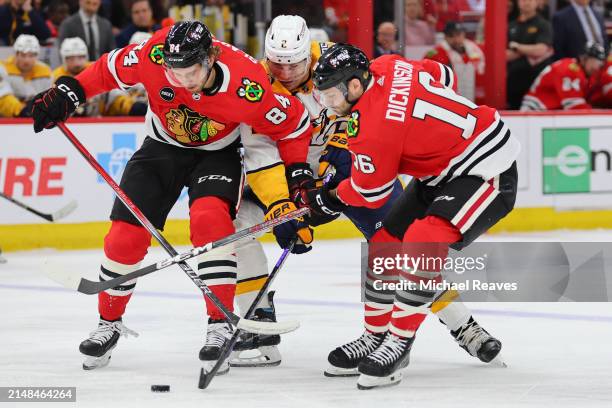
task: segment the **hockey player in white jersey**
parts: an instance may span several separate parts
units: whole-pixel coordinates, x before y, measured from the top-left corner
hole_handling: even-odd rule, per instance
[[[352,158],[346,147],[346,130],[347,118],[339,117],[323,108],[313,93],[312,72],[321,54],[333,44],[327,42],[311,41],[308,27],[304,19],[298,16],[282,15],[276,17],[272,22],[265,39],[265,58],[262,62],[269,74],[273,89],[276,93],[296,96],[303,103],[310,115],[313,125],[312,137],[308,154],[309,168],[289,167],[286,175],[291,194],[302,183],[312,182],[313,175],[324,176],[330,172],[333,176],[327,182],[332,188],[351,175]],[[431,305],[431,309],[449,330],[460,346],[473,356],[484,362],[490,362],[500,351],[501,343],[485,331],[473,318],[468,308],[457,299],[457,291],[448,291],[438,296],[438,300]],[[237,274],[236,301],[242,314],[246,312],[268,277],[267,260],[261,244],[254,238],[237,248]],[[280,342],[280,336],[264,336],[245,333],[234,348],[230,361],[231,366],[271,366],[280,364],[281,358],[277,346]],[[330,366],[325,372],[326,376],[338,376],[357,375],[357,364],[362,356],[359,352],[364,344],[374,344],[379,340],[371,341],[377,335],[367,334],[332,351],[328,358]],[[381,225],[381,221],[403,189],[400,182],[396,181],[391,197],[385,205],[377,209],[358,207],[349,207],[343,212],[368,240]],[[260,219],[273,198],[255,196],[247,186],[235,223],[237,229],[245,228]],[[247,179],[256,177],[264,171],[279,172],[278,177],[284,177],[282,162],[276,155],[276,161],[256,162],[246,156]],[[255,313],[256,318],[276,320],[272,292],[263,297]],[[311,219],[311,225],[323,224],[330,219]],[[270,153],[264,157],[274,157],[275,146],[268,146]],[[309,246],[298,245],[298,252],[308,252]],[[263,141],[263,138],[248,138],[252,141]],[[260,145],[256,147],[260,151],[265,147]]]

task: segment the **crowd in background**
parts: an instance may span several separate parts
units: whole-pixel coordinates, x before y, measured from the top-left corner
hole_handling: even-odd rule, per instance
[[[32,96],[49,86],[59,74],[75,75],[106,52],[133,42],[140,42],[156,30],[174,23],[172,8],[192,4],[220,8],[221,26],[228,24],[228,10],[238,10],[249,17],[249,35],[253,34],[253,0],[226,1],[222,0],[194,1],[166,0],[0,0],[0,46],[13,47],[14,55],[0,61],[0,116],[7,117],[27,116]],[[607,83],[612,75],[609,58],[609,42],[604,19],[612,17],[612,0],[510,0],[508,9],[507,78],[507,109],[568,109],[580,107],[612,107],[612,86]],[[374,0],[375,57],[391,53],[400,53],[415,58],[410,49],[418,50],[417,58],[430,58],[451,66],[458,76],[460,93],[477,102],[484,101],[485,63],[483,45],[485,0],[404,0],[403,27],[398,28],[394,22],[394,1]],[[272,1],[272,15],[297,14],[304,17],[321,39],[339,42],[347,41],[349,8],[355,3],[348,0],[305,0],[301,2]],[[81,113],[85,115],[119,115],[144,113],[142,93],[115,95],[95,104],[100,108]],[[536,93],[549,85],[570,92],[559,106],[545,101]],[[41,47],[56,47],[60,55],[60,66],[50,67],[41,61]],[[402,33],[405,47],[400,51],[398,37]],[[559,85],[545,76],[559,76]],[[586,103],[577,103],[577,89]],[[603,50],[603,55],[594,48],[598,43]],[[570,75],[570,81],[562,84],[564,76]]]

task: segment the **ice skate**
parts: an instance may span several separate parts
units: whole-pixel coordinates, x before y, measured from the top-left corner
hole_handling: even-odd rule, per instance
[[[500,353],[502,346],[501,342],[492,336],[471,317],[470,319],[456,331],[451,331],[451,334],[455,339],[459,345],[471,355],[483,362],[506,367],[505,363],[501,357]]]
[[[408,366],[411,347],[414,341],[414,337],[408,338],[399,337],[391,333],[387,334],[380,346],[360,362],[358,368],[360,375],[357,383],[358,389],[365,390],[398,384],[402,378],[401,370]]]
[[[239,338],[234,347],[230,357],[230,366],[235,367],[251,367],[278,366],[281,362],[281,355],[277,347],[280,342],[280,335],[265,335],[246,332],[242,330]],[[268,294],[269,307],[256,309],[252,320],[276,322],[275,308],[273,302],[274,290]]]
[[[109,364],[111,357],[112,350],[116,347],[119,337],[131,335],[137,337],[139,334],[124,326],[121,319],[114,321],[110,321],[100,318],[99,324],[97,329],[90,333],[89,338],[80,343],[79,351],[87,357],[82,366],[84,370],[91,370],[104,367]]]
[[[205,372],[210,372],[220,357],[223,348],[229,341],[233,333],[231,326],[224,320],[214,320],[209,318],[207,329],[206,342],[199,353],[199,358],[202,362]],[[219,369],[216,375],[221,375],[226,374],[229,370],[229,358],[227,358]]]
[[[357,368],[360,362],[369,354],[375,350],[382,342],[386,333],[380,333],[376,334],[365,331],[359,338],[341,346],[329,353],[328,360],[331,366],[324,371],[324,375],[330,377],[340,377],[355,376],[359,375]]]

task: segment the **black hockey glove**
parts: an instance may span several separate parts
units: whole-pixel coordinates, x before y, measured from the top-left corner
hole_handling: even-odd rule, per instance
[[[314,188],[315,183],[312,170],[308,164],[300,162],[289,165],[286,169],[286,175],[289,191],[290,199],[296,204],[299,200],[299,194],[302,189]]]
[[[341,213],[347,206],[334,197],[330,193],[330,188],[326,185],[319,188],[302,189],[299,195],[301,200],[300,207],[307,206],[311,209],[311,212],[308,221],[309,225],[315,226],[331,222],[339,217]]]
[[[82,104],[86,101],[84,90],[76,79],[68,76],[61,76],[56,82],[54,87],[38,94],[34,98],[32,113],[34,124],[34,129],[36,134],[46,128],[52,128],[59,122],[63,122]]]
[[[313,240],[313,231],[304,220],[302,217],[301,217],[277,226],[273,228],[273,232],[280,247],[284,249],[288,247],[291,241],[297,236],[299,239],[293,248],[292,253],[299,254],[310,251],[312,248],[311,244]],[[265,217],[266,221],[273,219],[297,209],[295,204],[289,200],[280,200],[273,204],[269,207]]]

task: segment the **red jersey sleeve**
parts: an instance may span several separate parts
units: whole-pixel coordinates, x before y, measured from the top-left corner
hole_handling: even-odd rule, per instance
[[[425,59],[420,62],[426,72],[427,72],[433,77],[435,81],[440,83],[443,85],[452,89],[456,92],[457,90],[457,77],[454,71],[450,67],[450,66],[433,59]]]
[[[564,110],[585,109],[590,109],[591,105],[586,102],[585,96],[586,81],[577,63],[572,62],[570,63],[561,65],[554,76],[554,86],[560,102]]]
[[[281,157],[286,166],[298,162],[306,162],[311,134],[311,126],[308,113],[300,101],[292,96],[275,93],[269,83],[262,82],[263,96],[256,108],[247,113],[244,122],[252,126],[255,133],[264,134],[276,142]]]
[[[398,148],[397,139],[385,136],[400,133],[391,126],[383,128],[373,120],[364,120],[359,112],[355,111],[351,115],[348,125],[349,129],[359,128],[357,136],[349,137],[349,147],[353,160],[353,166],[351,170],[351,176],[340,183],[337,189],[337,195],[340,200],[347,205],[374,208],[382,207],[389,198],[393,190],[395,181],[397,177],[401,155],[401,148]]]
[[[103,55],[93,64],[88,67],[82,72],[75,77],[84,89],[87,98],[118,88],[125,89],[140,82],[139,75],[140,60],[146,57],[142,51],[144,43],[140,44],[132,44],[120,49],[116,49],[108,53]]]

